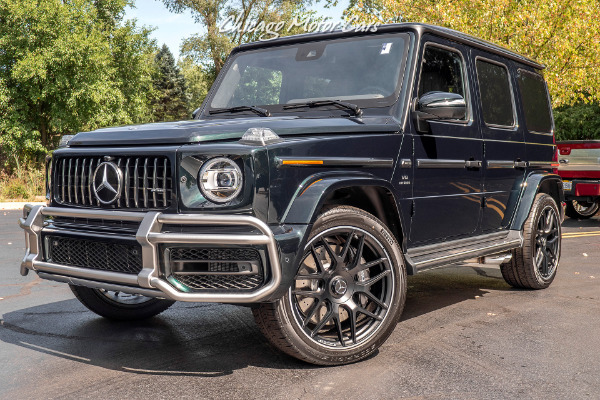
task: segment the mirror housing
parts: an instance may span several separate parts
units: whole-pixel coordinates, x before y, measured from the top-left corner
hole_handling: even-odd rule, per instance
[[[420,97],[415,104],[415,111],[417,131],[422,132],[428,131],[428,126],[427,121],[432,120],[457,120],[464,119],[466,115],[466,104],[465,99],[460,95],[455,93],[437,92],[429,92]]]
[[[192,119],[196,119],[196,118],[200,112],[201,111],[201,107],[200,107],[196,109],[192,112]]]

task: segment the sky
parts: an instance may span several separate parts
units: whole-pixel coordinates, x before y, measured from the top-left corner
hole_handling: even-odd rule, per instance
[[[201,25],[195,23],[190,13],[176,14],[169,12],[164,5],[162,1],[156,0],[135,0],[135,7],[127,7],[125,17],[127,19],[137,19],[139,25],[143,25],[156,28],[151,36],[157,40],[158,45],[166,44],[174,55],[176,59],[179,57],[179,49],[182,39],[202,31]],[[331,20],[337,22],[342,20],[342,15],[343,11],[347,6],[349,0],[340,0],[337,6],[329,9],[324,8],[322,4],[314,4],[311,9],[317,11],[319,15],[332,18]]]

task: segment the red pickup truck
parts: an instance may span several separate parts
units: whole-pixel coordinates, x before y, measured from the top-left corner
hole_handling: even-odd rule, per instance
[[[597,213],[600,207],[600,140],[595,140],[591,141],[567,141],[557,142],[559,167],[558,172],[563,180],[563,185],[566,201],[566,215],[572,218],[576,218],[583,219],[590,218]]]

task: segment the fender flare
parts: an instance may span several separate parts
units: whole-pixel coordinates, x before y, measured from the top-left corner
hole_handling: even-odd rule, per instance
[[[331,176],[332,175],[324,176],[314,175],[308,178],[303,182],[295,193],[281,219],[281,224],[311,224],[315,222],[319,212],[328,196],[335,191],[340,189],[354,187],[368,187],[383,188],[390,192],[396,205],[398,212],[400,227],[404,228],[402,217],[396,197],[394,195],[394,189],[390,183],[383,179],[359,173],[349,175],[348,174]]]
[[[563,215],[563,209],[560,203],[564,202],[564,194],[562,186],[562,180],[559,175],[551,173],[546,173],[534,172],[527,177],[523,185],[524,189],[520,198],[516,213],[509,229],[521,231],[525,222],[528,217],[534,201],[537,194],[541,192],[547,193],[553,197],[557,203],[562,221]]]

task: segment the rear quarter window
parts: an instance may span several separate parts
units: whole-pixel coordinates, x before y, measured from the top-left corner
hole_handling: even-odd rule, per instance
[[[476,66],[483,117],[484,122],[489,125],[505,127],[514,127],[515,121],[513,103],[508,70],[504,65],[498,64],[481,59],[477,59]]]
[[[518,74],[518,82],[524,113],[527,130],[531,132],[546,133],[551,133],[552,129],[552,120],[550,108],[550,103],[545,83],[543,77],[536,73],[519,69]]]

